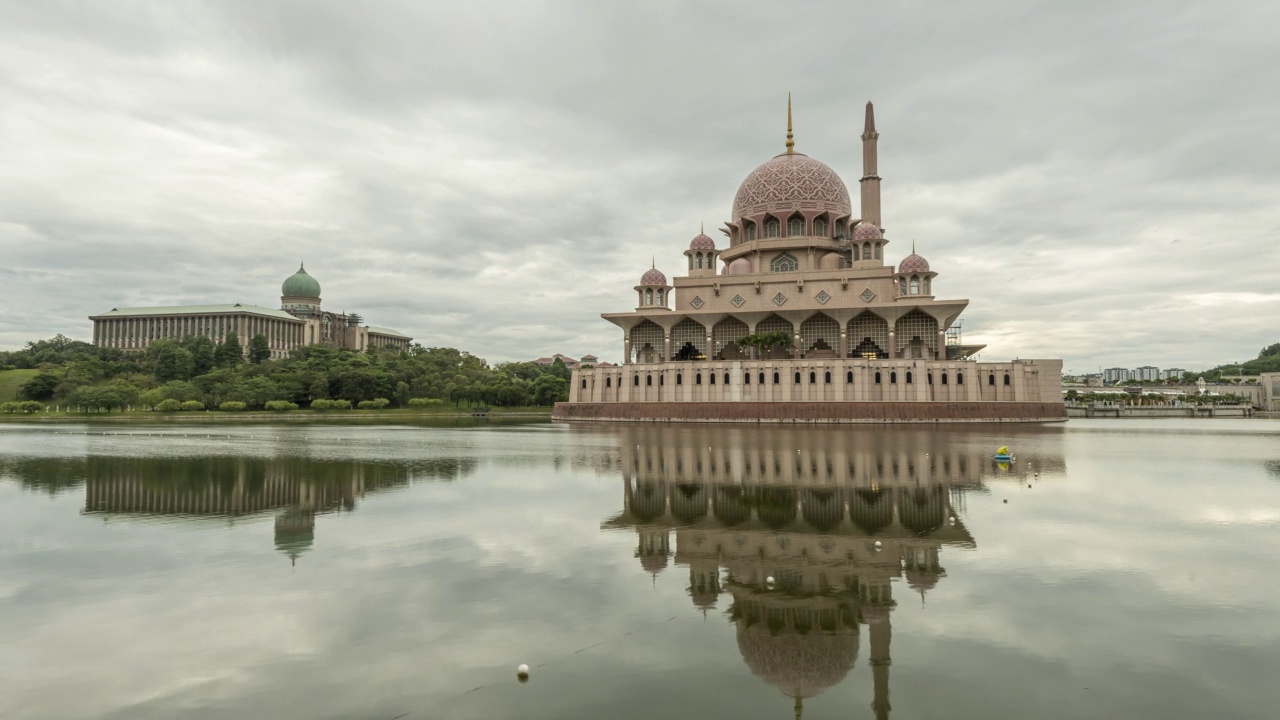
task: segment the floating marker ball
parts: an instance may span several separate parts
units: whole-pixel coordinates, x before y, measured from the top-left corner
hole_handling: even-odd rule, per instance
[[[875,540],[874,546],[877,550],[881,549],[882,545],[881,541],[877,540],[876,542]]]
[[[517,677],[522,681],[527,680],[529,673],[529,668],[527,664],[520,664],[517,669]]]
[[[765,581],[766,587],[770,588],[774,587],[775,583],[775,578],[772,576],[768,576]]]

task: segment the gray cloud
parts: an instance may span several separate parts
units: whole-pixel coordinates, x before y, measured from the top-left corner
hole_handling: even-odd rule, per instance
[[[784,93],[795,92],[798,145],[856,183],[862,102],[876,100],[891,258],[906,254],[913,239],[938,271],[941,296],[970,298],[965,340],[988,343],[987,357],[1060,356],[1079,371],[1112,364],[1199,367],[1250,357],[1273,340],[1262,321],[1280,309],[1261,269],[1276,266],[1280,149],[1265,140],[1280,120],[1280,105],[1262,89],[1280,56],[1269,30],[1280,11],[1264,2],[1240,2],[1232,12],[1193,3],[915,3],[871,9],[831,1],[769,7],[725,2],[678,4],[167,3],[160,7],[7,2],[0,37],[0,157],[0,348],[58,332],[88,338],[86,316],[115,306],[230,301],[275,305],[278,284],[302,256],[325,287],[325,304],[407,332],[426,345],[456,345],[494,360],[529,358],[557,351],[620,359],[618,332],[596,315],[630,308],[632,283],[653,257],[671,275],[699,224],[720,225],[742,176],[780,149]]]

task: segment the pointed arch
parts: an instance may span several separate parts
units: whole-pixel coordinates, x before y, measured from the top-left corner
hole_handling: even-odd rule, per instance
[[[829,237],[828,224],[828,216],[824,213],[812,219],[812,230],[811,235],[817,237]]]
[[[706,359],[706,333],[705,326],[691,318],[685,318],[673,327],[670,334],[673,360],[691,360]]]
[[[850,355],[854,357],[861,357],[871,359],[883,359],[888,358],[888,322],[883,318],[869,311],[865,311],[849,321],[847,335],[851,348]]]
[[[638,363],[654,363],[663,361],[664,339],[664,333],[661,327],[649,320],[645,320],[631,329],[630,334],[631,345],[633,356],[632,361]]]
[[[779,219],[770,215],[766,215],[764,221],[764,238],[778,238],[781,234],[781,223]]]
[[[839,322],[824,313],[817,313],[801,323],[800,330],[800,350],[808,357],[835,357],[835,352],[839,345],[839,338],[840,326]]]
[[[936,318],[918,309],[914,309],[898,319],[895,324],[895,340],[897,345],[898,357],[918,359],[933,359],[937,357],[938,322]]]
[[[712,333],[712,358],[724,360],[743,359],[746,354],[737,345],[738,340],[749,335],[750,331],[746,323],[736,317],[726,317],[714,325]]]
[[[795,336],[795,327],[791,322],[775,314],[771,314],[756,325],[756,334],[785,332],[789,336]],[[763,355],[761,359],[786,359],[792,357],[792,349],[788,347],[773,347],[767,353]]]
[[[805,236],[805,219],[803,215],[797,211],[788,218],[787,225],[787,237],[800,237]]]
[[[775,273],[784,272],[796,272],[799,268],[799,263],[797,259],[788,252],[783,252],[770,260],[770,271]]]

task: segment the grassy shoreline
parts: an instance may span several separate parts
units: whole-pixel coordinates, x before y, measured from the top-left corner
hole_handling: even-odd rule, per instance
[[[254,411],[236,412],[212,411],[161,412],[151,411],[138,411],[105,413],[43,412],[28,414],[0,414],[0,423],[157,423],[266,421],[277,422],[367,421],[401,421],[472,418],[479,419],[551,419],[552,407],[534,407],[530,408],[494,408],[484,415],[472,411],[448,409],[398,409],[331,411],[300,410],[284,412]]]

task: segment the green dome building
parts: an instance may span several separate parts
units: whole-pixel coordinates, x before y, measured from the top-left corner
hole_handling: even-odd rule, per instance
[[[285,297],[313,298],[319,299],[321,295],[320,283],[306,272],[304,264],[300,266],[299,270],[283,282],[281,294]]]

